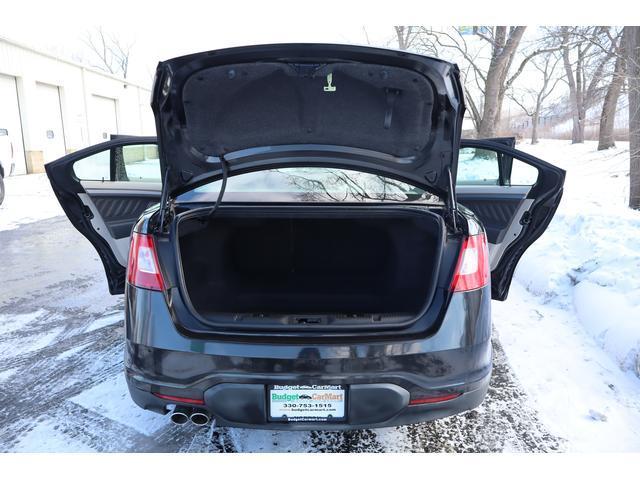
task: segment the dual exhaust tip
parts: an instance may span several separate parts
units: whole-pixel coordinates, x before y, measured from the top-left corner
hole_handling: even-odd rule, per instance
[[[210,416],[206,411],[198,409],[191,409],[180,406],[176,406],[171,413],[170,420],[177,425],[183,425],[190,421],[195,425],[199,426],[203,426],[208,424],[210,420]]]

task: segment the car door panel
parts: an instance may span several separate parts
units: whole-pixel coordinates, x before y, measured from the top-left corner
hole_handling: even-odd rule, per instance
[[[83,188],[92,201],[112,236],[116,238],[128,237],[133,226],[143,212],[151,206],[158,203],[161,190],[161,184],[127,182],[126,188],[123,188],[122,182],[107,183],[103,182],[81,181]]]
[[[499,142],[488,140],[462,140],[460,148],[475,148],[497,152],[500,165],[500,185],[480,184],[476,185],[456,184],[456,197],[459,203],[468,208],[478,217],[485,227],[489,244],[492,287],[492,299],[499,300],[506,299],[515,268],[523,253],[545,231],[559,204],[562,194],[565,174],[563,170],[540,159],[510,147],[502,138]],[[537,169],[538,177],[532,186],[510,186],[510,173],[515,159]]]
[[[457,196],[458,202],[473,211],[481,220],[486,230],[489,243],[495,244],[501,242],[505,235],[513,217],[521,206],[531,187],[511,187],[495,186],[479,187],[468,185],[458,185],[457,190]]]
[[[93,202],[104,221],[110,233],[114,238],[119,239],[125,237],[129,237],[132,227],[143,212],[151,206],[158,202],[158,195],[150,197],[144,196],[139,197],[125,198],[111,194],[104,196],[89,192],[89,196],[93,198]]]
[[[123,166],[114,163],[119,156],[111,154],[110,178],[99,180],[80,180],[74,172],[74,165],[79,162],[102,152],[127,146],[156,145],[155,137],[119,137],[119,138],[80,150],[45,165],[46,171],[54,191],[64,211],[76,229],[92,243],[104,266],[110,292],[116,294],[124,292],[126,266],[131,232],[132,228],[142,212],[160,201],[161,182],[133,182],[116,180],[116,171]]]

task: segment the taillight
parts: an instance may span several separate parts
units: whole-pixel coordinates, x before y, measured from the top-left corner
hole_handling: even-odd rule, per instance
[[[160,270],[153,237],[146,235],[133,232],[129,253],[127,272],[127,279],[128,283],[134,286],[159,291],[164,290],[164,282]]]
[[[467,237],[463,242],[453,279],[451,285],[451,291],[458,292],[473,290],[486,286],[489,281],[489,258],[486,238],[484,233]]]

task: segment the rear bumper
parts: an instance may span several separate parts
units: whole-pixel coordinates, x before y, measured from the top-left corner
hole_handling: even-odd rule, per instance
[[[268,405],[266,385],[285,381],[280,379],[268,378],[260,378],[244,379],[246,383],[222,382],[201,392],[206,405],[197,407],[207,411],[219,426],[281,430],[342,430],[360,428],[380,428],[428,421],[453,415],[477,407],[483,400],[489,386],[490,370],[483,377],[454,389],[448,389],[449,392],[462,392],[459,397],[441,403],[410,406],[408,403],[410,396],[409,390],[394,383],[377,383],[380,379],[375,375],[360,378],[361,383],[348,385],[348,392],[346,409],[348,418],[343,422],[278,422],[268,421]],[[167,405],[172,403],[154,396],[149,390],[168,391],[158,385],[146,384],[133,376],[127,374],[127,381],[131,397],[140,407],[162,413],[168,412]],[[323,377],[314,379],[313,384],[334,384],[336,380]],[[303,378],[287,381],[299,384],[309,383]]]
[[[129,287],[127,294],[126,322],[127,344],[125,359],[127,381],[132,398],[140,407],[162,413],[167,413],[167,405],[174,403],[157,397],[153,393],[204,400],[203,408],[223,426],[288,430],[374,428],[421,422],[449,416],[475,407],[481,403],[487,391],[491,369],[490,288],[453,295],[438,331],[425,338],[342,344],[311,344],[234,342],[188,337],[180,334],[173,322],[161,293]],[[347,420],[343,423],[284,423],[268,421],[267,385],[342,385],[347,387]],[[457,398],[439,403],[409,406],[410,398],[441,395],[451,393],[461,394]]]

